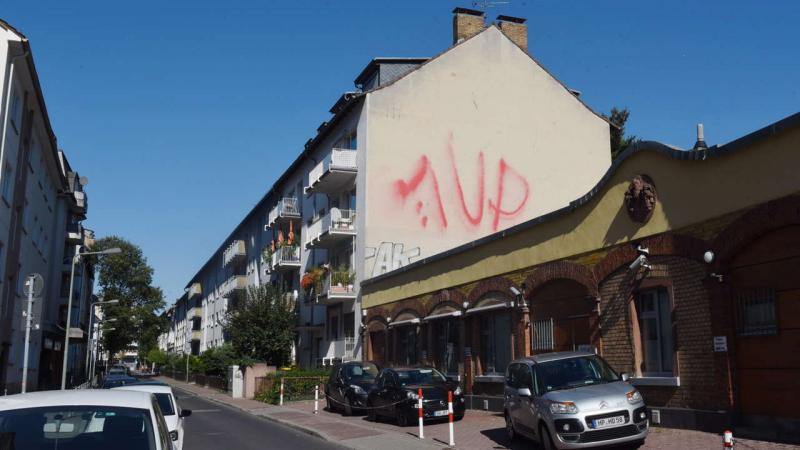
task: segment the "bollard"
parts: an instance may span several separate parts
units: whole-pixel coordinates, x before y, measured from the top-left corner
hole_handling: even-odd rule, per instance
[[[452,391],[448,391],[448,408],[449,430],[449,446],[455,446],[454,438],[453,409],[453,395]]]
[[[419,438],[424,440],[423,423],[423,392],[420,387],[418,390],[418,411],[419,433]]]
[[[284,393],[284,378],[281,378],[280,385],[280,392],[279,405],[282,406],[283,406]]]
[[[726,449],[733,448],[734,446],[734,441],[732,432],[729,430],[725,430],[723,434],[723,448]]]
[[[318,414],[319,391],[319,384],[315,384],[315,392],[314,397],[315,395],[314,404],[314,414]]]

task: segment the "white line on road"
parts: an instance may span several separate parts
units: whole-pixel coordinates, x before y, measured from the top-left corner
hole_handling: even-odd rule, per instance
[[[219,409],[191,409],[192,413],[202,413],[217,412],[221,412],[221,410]]]

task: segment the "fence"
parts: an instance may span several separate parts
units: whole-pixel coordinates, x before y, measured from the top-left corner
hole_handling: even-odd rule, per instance
[[[327,377],[321,376],[299,377],[284,376],[280,377],[268,376],[266,377],[256,377],[255,381],[256,385],[256,398],[272,404],[279,404],[282,402],[309,400],[314,399],[315,391],[315,386],[320,386],[320,398],[324,397],[324,385]],[[281,386],[284,388],[281,396]]]
[[[228,383],[226,377],[191,373],[190,372],[188,381],[195,384],[224,391],[228,391]],[[176,380],[185,382],[187,380],[185,372],[164,370],[163,375],[170,377]]]

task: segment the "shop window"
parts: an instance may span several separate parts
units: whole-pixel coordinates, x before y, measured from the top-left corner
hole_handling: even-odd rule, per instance
[[[418,363],[417,354],[417,326],[403,326],[397,328],[398,338],[398,343],[399,363],[407,365],[412,365]]]
[[[542,320],[533,321],[532,332],[533,332],[532,339],[532,350],[540,352],[552,351],[554,348],[554,322],[553,318]]]
[[[480,320],[481,332],[481,354],[483,365],[483,374],[503,374],[511,359],[511,320],[510,313],[506,312],[487,314],[483,315]]]
[[[650,289],[637,292],[636,304],[641,340],[643,362],[642,375],[655,377],[664,376],[668,377],[673,376],[673,357],[674,349],[671,314],[671,304],[668,291],[664,286]]]
[[[436,341],[436,358],[437,366],[442,372],[454,374],[458,373],[459,322],[458,319],[451,318],[437,320],[433,322],[434,330],[434,334]]]
[[[750,289],[739,292],[736,300],[738,312],[737,330],[737,334],[741,336],[752,336],[773,335],[777,334],[778,326],[775,305],[775,290],[768,288],[757,288],[755,289]]]

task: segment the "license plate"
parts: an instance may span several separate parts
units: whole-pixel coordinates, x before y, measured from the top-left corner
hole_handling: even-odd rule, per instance
[[[612,417],[592,420],[593,428],[603,428],[618,425],[625,424],[625,416],[616,416]]]
[[[448,410],[441,410],[439,411],[435,411],[433,412],[433,416],[436,417],[446,416],[450,413],[449,412]]]

